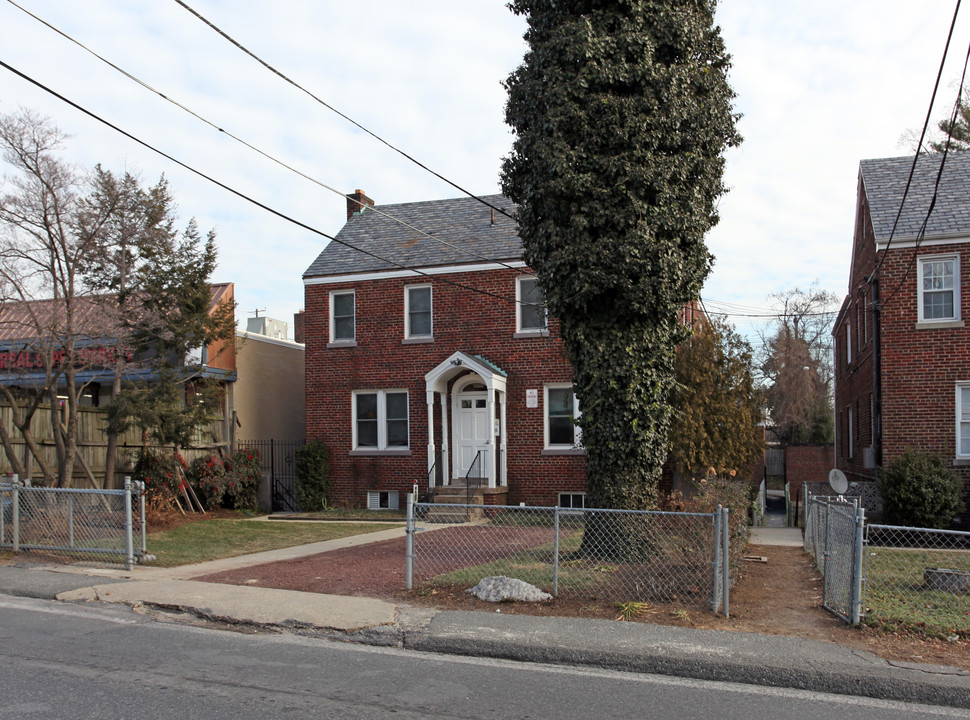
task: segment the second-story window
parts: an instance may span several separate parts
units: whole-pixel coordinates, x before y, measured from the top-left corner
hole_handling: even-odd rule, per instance
[[[919,260],[918,292],[919,296],[919,320],[925,322],[958,320],[960,316],[959,297],[959,265],[957,256],[948,256],[944,257],[926,257]]]
[[[545,301],[544,294],[535,276],[517,278],[516,296],[517,332],[541,332],[547,329]]]
[[[337,291],[330,294],[330,342],[350,342],[355,340],[355,292],[351,291]]]
[[[405,287],[405,338],[430,338],[433,334],[432,289],[430,285],[421,285]]]

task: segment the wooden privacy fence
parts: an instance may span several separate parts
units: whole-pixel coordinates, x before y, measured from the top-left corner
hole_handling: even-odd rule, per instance
[[[116,451],[115,478],[105,484],[105,468],[107,444],[105,411],[96,408],[75,408],[78,416],[77,444],[78,451],[72,478],[72,487],[88,487],[90,483],[85,468],[94,476],[98,487],[122,488],[123,476],[132,472],[139,451],[143,445],[141,431],[134,427],[119,437]],[[56,469],[57,457],[50,406],[43,406],[34,413],[31,424],[31,434],[49,466]],[[41,479],[42,475],[22,436],[13,424],[13,409],[7,403],[0,403],[0,422],[8,432],[17,457],[27,470],[23,478]],[[187,462],[217,451],[221,447],[228,450],[228,443],[213,441],[213,437],[223,437],[222,420],[218,419],[207,431],[199,432],[193,447],[179,450]],[[13,470],[6,453],[0,447],[0,475],[11,475]],[[64,421],[63,408],[57,408],[55,412]]]

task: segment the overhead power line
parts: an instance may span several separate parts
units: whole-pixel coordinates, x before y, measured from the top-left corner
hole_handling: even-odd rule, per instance
[[[105,119],[10,65],[1,59],[0,66],[86,115],[153,152],[211,183],[227,191],[245,201],[305,230],[402,270],[412,272],[416,275],[436,279],[442,283],[497,299],[510,304],[520,304],[518,300],[477,288],[472,287],[404,265],[375,253],[361,248],[324,232],[257,200],[161,150]]]
[[[173,98],[150,85],[131,73],[112,62],[70,35],[11,0],[6,0],[12,5],[82,49],[127,78],[214,129],[278,165],[321,187],[346,199],[346,193],[325,183],[273,156],[206,118]],[[370,207],[372,211],[397,223],[437,243],[475,259],[498,264],[509,269],[516,269],[526,274],[534,274],[531,270],[518,268],[473,252],[465,248],[459,247],[443,238],[436,236],[395,217],[377,207]],[[508,217],[512,217],[505,212],[501,212]],[[493,207],[486,202],[487,207]]]
[[[899,282],[883,303],[884,308],[890,302],[906,282],[909,275],[916,263],[920,247],[924,239],[929,221],[936,204],[952,138],[948,133],[940,161],[933,188],[933,194],[917,235],[910,260]],[[963,90],[970,58],[970,45],[968,45],[956,98],[950,118],[950,127],[952,128],[958,116],[963,96]],[[882,260],[887,256],[884,252]],[[890,247],[887,242],[887,252]]]
[[[931,117],[949,49],[953,36],[957,18],[962,0],[957,0],[947,39],[935,82],[926,116],[904,190],[885,250],[867,281],[871,281],[877,274],[884,262],[898,226],[909,191]]]
[[[414,164],[438,178],[469,197],[478,201],[514,221],[514,217],[500,208],[496,207],[425,165],[407,153],[376,134],[361,124],[335,108],[264,60],[217,26],[212,22],[181,0],[173,0],[226,40],[274,74],[310,97],[318,103],[399,154]]]

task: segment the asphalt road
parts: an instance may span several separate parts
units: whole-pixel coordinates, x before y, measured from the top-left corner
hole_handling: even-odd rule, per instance
[[[693,718],[769,718],[914,720],[943,717],[966,718],[966,709],[932,707],[854,697],[592,669],[440,655],[358,645],[299,635],[231,632],[162,621],[119,607],[65,604],[36,599],[0,596],[0,699],[0,716],[22,720],[68,718],[193,718],[245,720],[252,718],[438,718],[621,718],[660,717],[670,720]]]

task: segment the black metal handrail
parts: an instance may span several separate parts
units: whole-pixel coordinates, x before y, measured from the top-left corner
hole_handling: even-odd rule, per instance
[[[465,476],[466,488],[466,505],[471,505],[472,495],[472,485],[471,481],[472,477],[472,472],[478,465],[478,473],[475,477],[475,488],[477,489],[481,484],[481,461],[482,451],[479,450],[470,466],[468,471]]]
[[[436,471],[437,461],[432,463],[432,465],[428,472],[427,485],[427,496],[429,502],[433,502],[437,491],[437,484],[433,484],[432,479]]]

